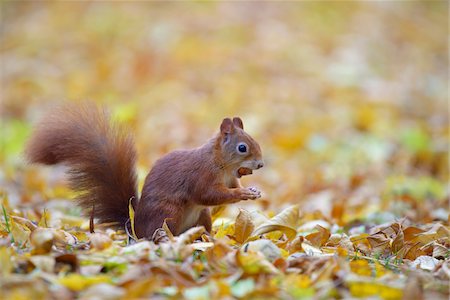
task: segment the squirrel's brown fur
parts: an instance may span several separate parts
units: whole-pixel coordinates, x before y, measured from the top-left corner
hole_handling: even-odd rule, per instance
[[[158,160],[146,178],[141,197],[137,204],[133,202],[135,209],[135,227],[137,236],[150,238],[156,229],[161,227],[165,219],[173,233],[178,234],[195,225],[203,225],[209,232],[211,228],[211,218],[208,206],[227,204],[260,197],[260,192],[253,188],[242,188],[239,183],[239,177],[263,166],[260,147],[243,129],[243,124],[241,118],[225,118],[220,127],[220,133],[204,145],[196,149],[171,152]],[[29,161],[48,165],[64,163],[70,167],[70,181],[74,189],[80,193],[79,200],[81,206],[89,210],[95,206],[95,216],[102,222],[113,222],[123,227],[129,217],[128,210],[129,200],[133,197],[137,199],[135,166],[136,154],[132,137],[123,128],[111,123],[105,111],[92,104],[71,104],[51,111],[36,128],[26,148],[26,155]]]
[[[77,199],[82,207],[89,211],[95,206],[95,217],[106,223],[116,223],[121,226],[128,220],[128,207],[129,199],[137,196],[137,183],[135,171],[136,152],[132,136],[116,124],[111,124],[106,111],[91,103],[82,104],[68,104],[54,109],[45,115],[40,124],[37,125],[25,149],[25,154],[30,162],[51,165],[59,163],[63,163],[70,167],[69,176],[71,187],[80,194]]]

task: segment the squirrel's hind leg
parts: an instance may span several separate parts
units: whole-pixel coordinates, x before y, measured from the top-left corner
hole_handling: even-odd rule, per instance
[[[201,211],[198,221],[198,225],[200,225],[204,226],[207,232],[210,233],[211,233],[212,227],[212,222],[210,210],[209,208],[206,208]]]
[[[153,234],[157,229],[161,228],[165,220],[170,230],[174,235],[178,235],[180,230],[180,222],[183,218],[183,214],[182,210],[179,210],[174,207],[174,209],[169,209],[171,208],[168,204],[164,208],[152,209],[144,210],[146,209],[137,210],[135,225],[136,223],[136,233],[139,238],[146,237],[144,238],[152,239]],[[140,211],[149,211],[153,213],[146,215],[139,214]]]

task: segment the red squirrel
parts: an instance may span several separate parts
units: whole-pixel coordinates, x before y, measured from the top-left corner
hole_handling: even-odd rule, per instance
[[[254,188],[243,188],[238,181],[241,176],[250,174],[264,165],[260,146],[244,129],[242,120],[236,117],[223,119],[219,133],[202,146],[191,150],[184,150],[171,152],[156,161],[146,178],[139,201],[132,201],[135,212],[135,231],[138,238],[151,238],[155,230],[161,227],[165,219],[172,233],[177,235],[196,225],[203,225],[209,233],[212,225],[209,207],[260,198],[260,191]],[[90,102],[82,104],[67,104],[48,113],[35,128],[25,149],[25,155],[30,162],[51,165],[63,163],[69,167],[69,181],[73,189],[79,193],[77,202],[90,214],[94,208],[94,215],[101,223],[113,223],[118,226],[124,226],[129,218],[129,199],[137,199],[136,152],[132,135],[122,125],[111,122],[105,110]]]

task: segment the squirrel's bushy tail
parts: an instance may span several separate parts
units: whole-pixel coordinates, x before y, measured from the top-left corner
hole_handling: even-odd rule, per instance
[[[63,163],[70,167],[69,178],[72,188],[79,193],[78,199],[81,206],[90,212],[95,205],[94,216],[104,223],[115,223],[121,226],[126,222],[129,216],[128,210],[129,198],[137,196],[137,183],[135,170],[136,152],[133,137],[117,124],[112,124],[105,110],[91,103],[67,104],[49,112],[36,127],[25,149],[25,155],[30,162],[51,165],[59,163]]]

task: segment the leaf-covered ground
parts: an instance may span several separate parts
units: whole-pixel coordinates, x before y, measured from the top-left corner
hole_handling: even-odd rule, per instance
[[[61,3],[1,2],[0,52],[1,68],[1,158],[0,299],[131,299],[135,298],[204,299],[262,298],[281,299],[374,298],[389,299],[449,299],[450,260],[448,163],[449,145],[448,86],[448,2],[418,2],[202,2]],[[260,144],[267,165],[242,181],[245,186],[256,186],[263,191],[263,198],[214,210],[214,229],[210,236],[198,227],[174,238],[168,232],[158,241],[129,243],[126,233],[95,224],[95,233],[89,233],[89,221],[74,203],[64,175],[64,167],[47,168],[27,165],[20,153],[33,124],[46,109],[63,100],[77,101],[89,99],[108,105],[116,119],[127,124],[135,135],[139,154],[138,169],[140,184],[156,159],[171,150],[199,146],[217,131],[222,117],[241,115],[246,129]]]

